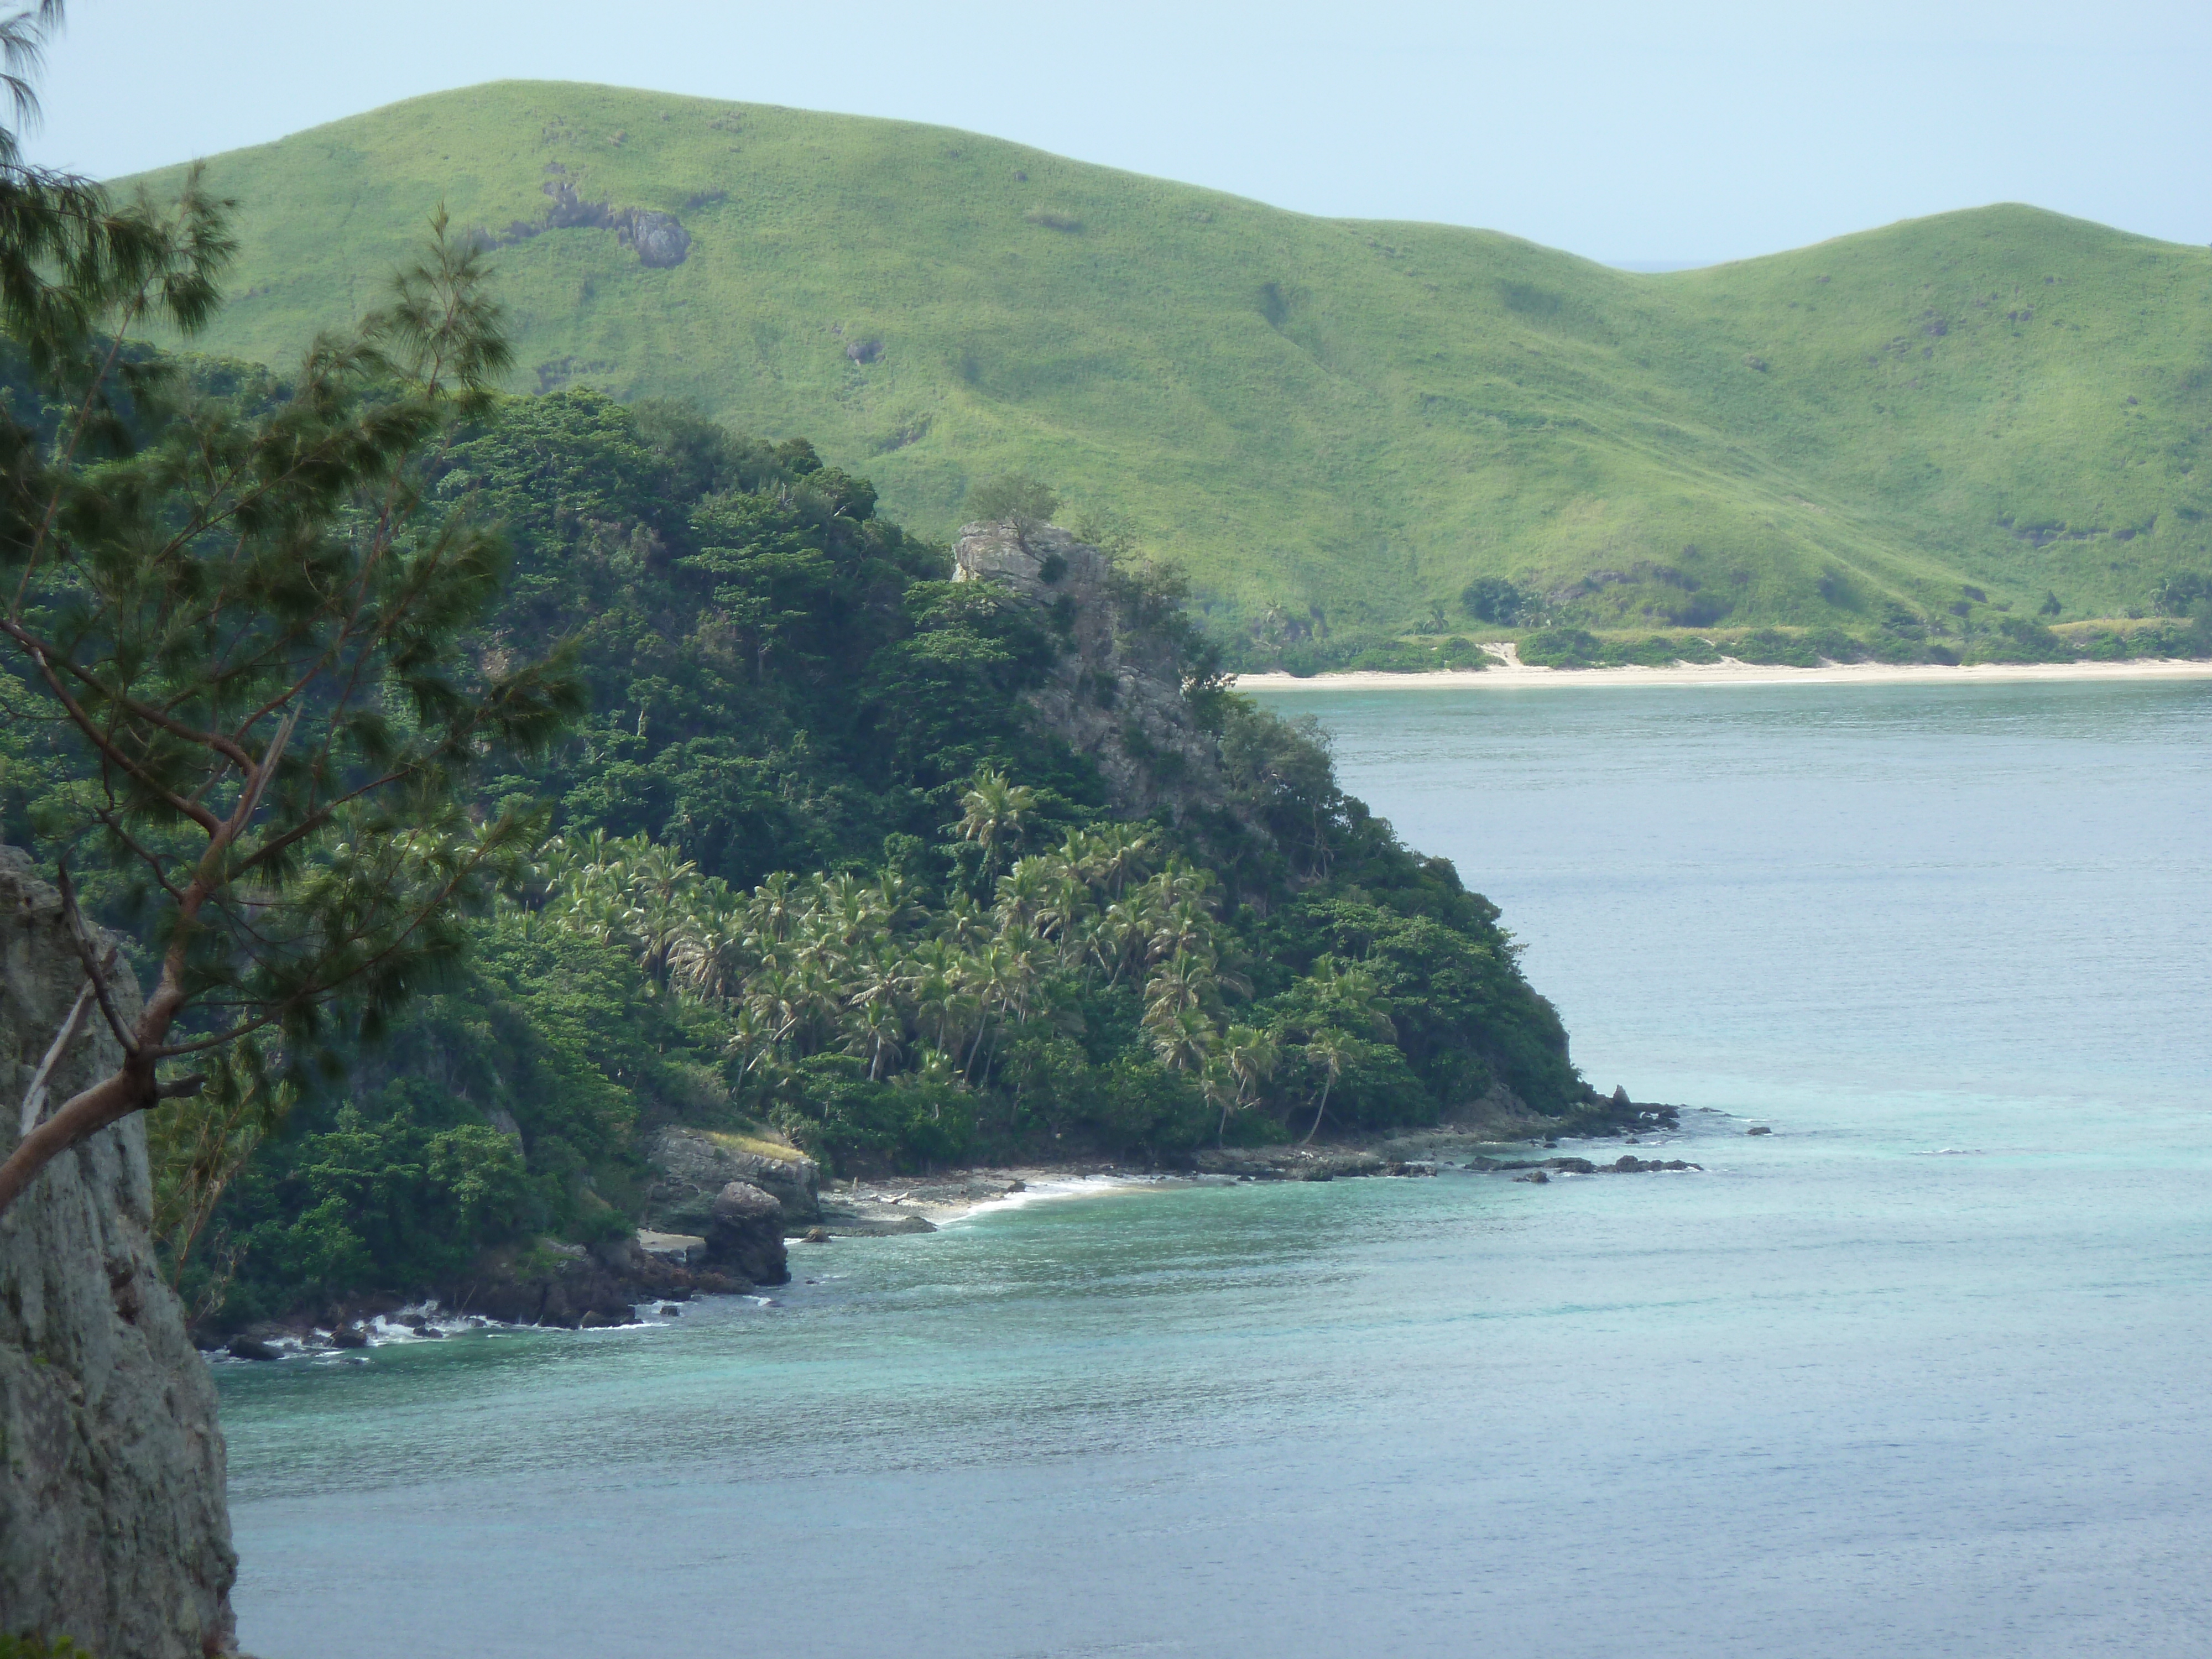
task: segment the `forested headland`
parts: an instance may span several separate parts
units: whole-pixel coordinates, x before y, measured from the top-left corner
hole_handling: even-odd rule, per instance
[[[503,576],[459,648],[476,672],[565,653],[589,705],[559,741],[478,784],[477,818],[535,813],[538,833],[517,877],[465,917],[465,947],[371,1039],[334,1026],[319,1084],[169,1101],[153,1115],[163,1240],[188,1303],[218,1328],[373,1288],[409,1292],[448,1282],[487,1248],[625,1237],[644,1212],[647,1137],[667,1123],[790,1141],[841,1174],[1084,1154],[1168,1166],[1197,1149],[1435,1121],[1488,1097],[1557,1116],[1591,1106],[1553,1010],[1524,981],[1495,908],[1340,790],[1321,736],[1224,690],[1217,651],[1186,616],[1176,578],[1126,548],[1103,555],[1047,526],[1017,487],[1000,534],[1044,550],[1036,592],[956,576],[951,552],[879,517],[871,486],[798,441],[737,436],[686,408],[573,391],[498,400],[467,421],[423,467],[424,501],[499,531]],[[82,745],[40,708],[18,662],[4,684],[0,836],[50,864],[72,856],[88,908],[128,927],[130,882],[96,850]],[[246,409],[280,406],[293,388],[251,369],[195,362],[191,398]],[[1099,752],[1080,752],[1048,692],[1075,686]]]

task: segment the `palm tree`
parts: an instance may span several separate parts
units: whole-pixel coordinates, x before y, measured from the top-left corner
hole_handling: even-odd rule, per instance
[[[897,1010],[888,1003],[877,1001],[854,1005],[853,1012],[858,1018],[848,1018],[846,1045],[849,1052],[868,1055],[870,1081],[881,1081],[886,1059],[895,1059],[903,1043],[904,1026]]]
[[[1213,919],[1200,902],[1186,897],[1170,903],[1154,915],[1148,943],[1148,957],[1153,961],[1185,954],[1210,957],[1213,954]]]
[[[935,1048],[952,1053],[977,1010],[976,1000],[963,988],[956,974],[926,968],[911,984],[909,994],[917,1027]]]
[[[1225,1146],[1225,1127],[1228,1115],[1238,1100],[1238,1087],[1233,1067],[1223,1056],[1217,1054],[1206,1060],[1200,1075],[1200,1085],[1202,1094],[1209,1104],[1218,1106],[1220,1113],[1217,1135],[1217,1149]]]
[[[671,964],[677,981],[695,996],[705,1001],[727,1004],[741,996],[744,980],[758,959],[741,927],[742,912],[736,905],[725,903],[694,912],[671,953]]]
[[[939,937],[956,950],[964,951],[978,949],[996,933],[996,921],[967,892],[955,892],[938,921]]]
[[[1303,1047],[1307,1065],[1322,1074],[1323,1079],[1318,1099],[1315,1120],[1300,1145],[1309,1145],[1316,1134],[1324,1114],[1328,1097],[1334,1082],[1340,1079],[1350,1054],[1343,1035],[1333,1029],[1325,1027],[1311,1035]]]
[[[1050,860],[1034,856],[1021,858],[997,884],[994,914],[1003,932],[1025,931],[1036,927],[1049,902],[1054,884],[1054,872]]]
[[[1340,964],[1326,957],[1317,963],[1310,977],[1316,988],[1318,1000],[1329,1010],[1336,1023],[1348,1030],[1361,1030],[1385,1040],[1395,1036],[1395,1027],[1389,1015],[1389,1004],[1369,970],[1356,965]]]
[[[1155,972],[1146,986],[1146,1011],[1145,1018],[1148,1023],[1155,1018],[1169,1018],[1186,1009],[1203,1009],[1212,1005],[1217,995],[1211,967],[1197,956],[1184,953],[1176,955]]]
[[[1224,1036],[1224,1060],[1237,1085],[1232,1104],[1241,1108],[1255,1096],[1260,1087],[1272,1077],[1279,1060],[1279,1048],[1271,1033],[1249,1025],[1231,1025]],[[1217,1139],[1218,1146],[1224,1137],[1228,1109],[1224,1108]]]
[[[1004,773],[986,769],[979,770],[961,802],[963,817],[953,826],[963,839],[978,844],[984,852],[986,873],[994,872],[1021,840],[1036,806],[1035,790],[1012,783]]]
[[[1133,897],[1110,904],[1099,920],[1100,940],[1093,948],[1100,951],[1101,965],[1110,968],[1109,988],[1114,986],[1141,944],[1148,938],[1150,929],[1140,902]]]
[[[1055,860],[1043,903],[1036,920],[1057,943],[1061,962],[1070,961],[1083,947],[1082,924],[1091,910],[1091,889],[1075,866]]]
[[[780,944],[789,938],[795,927],[801,908],[792,875],[780,872],[770,875],[756,889],[746,907],[746,926],[768,944]]]
[[[1090,852],[1085,873],[1101,884],[1113,896],[1118,898],[1132,878],[1141,879],[1153,844],[1150,833],[1138,825],[1110,823],[1094,830],[1090,836]]]
[[[1218,1044],[1218,1034],[1210,1018],[1198,1007],[1186,1007],[1157,1019],[1148,1017],[1145,1024],[1152,1032],[1153,1048],[1161,1063],[1170,1070],[1200,1071]]]

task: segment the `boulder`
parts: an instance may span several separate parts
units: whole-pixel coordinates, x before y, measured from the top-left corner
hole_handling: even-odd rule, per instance
[[[1762,1136],[1771,1134],[1771,1131],[1767,1125],[1754,1125],[1746,1129],[1746,1135]]]
[[[226,1350],[231,1357],[245,1360],[261,1362],[276,1361],[281,1358],[280,1351],[254,1337],[243,1333],[230,1339]]]
[[[618,231],[619,240],[635,250],[641,264],[648,268],[665,269],[683,264],[692,241],[689,233],[673,214],[636,209],[627,210],[623,216],[627,222]]]
[[[1516,1182],[1534,1184],[1548,1184],[1549,1177],[1542,1170],[1537,1170],[1515,1177]]]
[[[707,1230],[715,1197],[729,1181],[743,1181],[777,1198],[788,1225],[801,1229],[822,1220],[819,1165],[793,1148],[784,1156],[752,1152],[711,1132],[670,1126],[648,1144],[647,1155],[656,1176],[649,1194],[653,1227],[672,1234],[703,1235]]]
[[[777,1198],[743,1181],[731,1181],[716,1194],[706,1234],[706,1265],[763,1285],[783,1284],[790,1279],[783,1230],[784,1211]]]

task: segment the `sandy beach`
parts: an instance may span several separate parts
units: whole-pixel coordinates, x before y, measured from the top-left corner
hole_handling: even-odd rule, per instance
[[[2212,660],[2167,659],[1960,666],[1928,665],[1833,664],[1811,669],[1724,661],[1714,665],[1563,670],[1516,664],[1473,671],[1408,672],[1347,671],[1301,678],[1280,672],[1239,675],[1234,680],[1236,690],[1255,691],[1387,689],[1542,689],[1936,684],[1956,684],[2056,681],[2124,681],[2150,679],[2212,679]]]

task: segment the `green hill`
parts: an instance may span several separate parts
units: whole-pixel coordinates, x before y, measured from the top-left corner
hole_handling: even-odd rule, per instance
[[[1466,626],[1458,596],[1476,575],[1505,576],[1586,624],[1844,623],[1897,601],[1936,612],[1978,588],[1990,605],[2033,611],[2052,592],[2069,617],[2141,610],[2162,577],[2212,568],[2212,490],[2199,467],[2212,427],[2212,256],[2021,206],[2002,205],[1902,224],[1774,257],[1661,276],[1624,273],[1494,233],[1432,225],[1322,220],[942,128],[569,84],[502,83],[410,101],[212,161],[212,183],[240,203],[243,245],[230,305],[205,348],[283,365],[315,330],[368,305],[437,204],[495,236],[526,391],[589,382],[622,397],[678,396],[749,432],[811,435],[827,457],[876,481],[889,514],[930,534],[951,531],[972,480],[1019,469],[1184,563],[1219,622],[1317,610],[1335,629]]]

